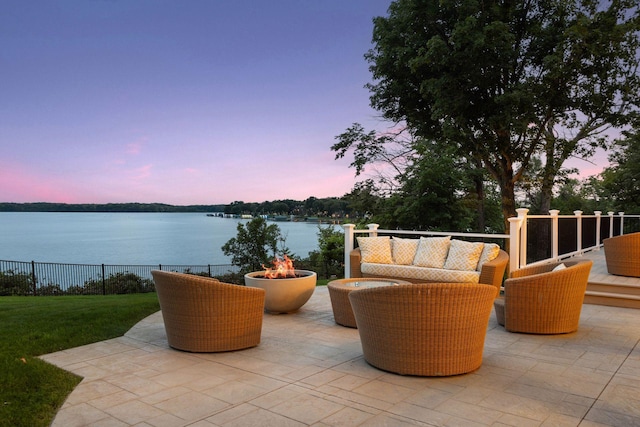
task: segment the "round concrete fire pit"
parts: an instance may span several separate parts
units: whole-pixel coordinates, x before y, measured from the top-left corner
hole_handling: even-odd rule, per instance
[[[244,278],[246,286],[261,288],[266,291],[265,310],[271,313],[286,313],[295,312],[309,300],[315,290],[317,277],[316,273],[312,271],[302,270],[294,270],[296,277],[278,278],[264,278],[264,271],[253,272],[245,274]]]

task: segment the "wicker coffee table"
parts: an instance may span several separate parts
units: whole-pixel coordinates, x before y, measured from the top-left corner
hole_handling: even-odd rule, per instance
[[[401,284],[410,284],[411,282],[396,279],[374,278],[353,278],[351,279],[340,279],[329,282],[327,286],[329,291],[330,298],[335,321],[337,324],[348,327],[357,328],[356,323],[349,299],[349,293],[354,290],[382,286],[391,286]]]

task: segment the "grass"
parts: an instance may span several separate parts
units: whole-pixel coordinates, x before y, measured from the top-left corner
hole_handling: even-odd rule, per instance
[[[121,336],[140,320],[160,309],[156,293],[102,296],[18,297],[0,297],[0,426],[48,426],[67,397],[82,378],[40,360],[37,356]]]

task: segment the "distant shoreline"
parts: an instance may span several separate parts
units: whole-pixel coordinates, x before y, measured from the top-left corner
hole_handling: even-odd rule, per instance
[[[92,212],[100,213],[111,212],[177,212],[184,213],[188,212],[203,213],[224,212],[226,205],[196,205],[180,206],[158,203],[118,203],[96,204],[71,204],[42,202],[32,203],[5,203],[0,203],[0,212],[81,212],[85,213]]]

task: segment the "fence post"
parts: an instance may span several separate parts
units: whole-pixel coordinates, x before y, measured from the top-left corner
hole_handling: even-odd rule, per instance
[[[600,211],[594,211],[594,213],[596,217],[596,249],[594,249],[600,251],[601,237],[601,216],[602,212]]]
[[[372,237],[376,237],[377,235],[377,231],[379,227],[379,224],[368,224],[367,226],[370,231],[369,232],[369,236]]]
[[[527,208],[517,208],[516,211],[521,221],[519,228],[519,237],[518,235],[519,248],[518,269],[522,266],[527,264],[527,242],[528,238],[527,225],[527,216],[529,209]]]
[[[102,281],[103,295],[106,295],[106,286],[105,269],[105,265],[103,264],[101,264],[102,277]]]
[[[36,296],[37,294],[37,285],[35,271],[35,263],[32,259],[31,266],[31,272],[33,287],[33,295]]]
[[[520,268],[520,256],[519,252],[520,244],[520,238],[521,224],[524,218],[520,217],[512,217],[508,219],[510,225],[509,254],[510,258],[509,263],[509,272],[515,271]]]
[[[577,240],[576,244],[577,248],[577,252],[578,254],[582,254],[582,211],[578,210],[577,210],[573,212],[575,213],[577,224],[576,222],[577,230]]]
[[[344,275],[346,279],[350,278],[350,253],[354,247],[354,234],[355,224],[343,224],[344,234],[344,265],[345,271]]]
[[[610,211],[608,212],[609,220],[609,237],[613,237],[614,230],[614,226],[613,223],[614,217],[613,219],[614,212]]]
[[[211,272],[211,266],[212,265],[208,264],[208,273],[209,277],[212,277]]]
[[[623,235],[624,233],[624,212],[619,212],[620,218],[620,235]]]
[[[551,222],[552,220],[551,229],[552,242],[551,251],[552,251],[551,255],[554,261],[557,261],[558,257],[558,244],[559,220],[558,216],[560,211],[558,210],[550,210],[549,212],[551,216]]]

